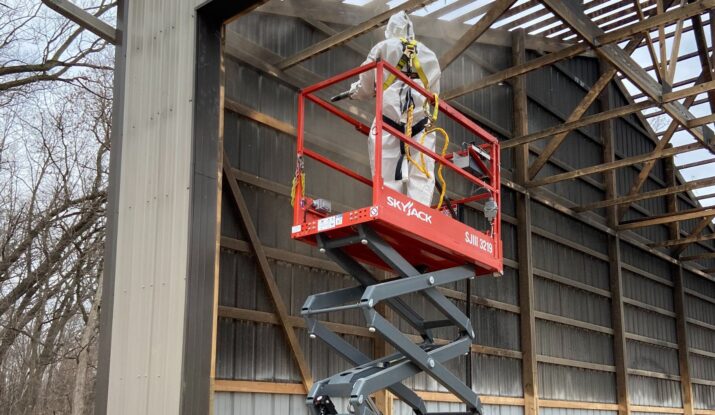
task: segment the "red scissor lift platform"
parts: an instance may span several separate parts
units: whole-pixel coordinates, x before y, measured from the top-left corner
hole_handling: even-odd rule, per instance
[[[489,217],[487,229],[478,230],[456,219],[455,210],[462,204],[483,201],[500,206],[499,142],[494,137],[452,107],[387,63],[379,61],[354,69],[305,89],[299,94],[297,138],[297,166],[294,187],[294,216],[292,238],[314,245],[356,279],[359,286],[311,295],[301,309],[311,338],[319,338],[356,366],[314,384],[306,398],[312,415],[338,414],[332,397],[346,397],[353,413],[364,415],[380,414],[369,396],[377,391],[386,388],[420,415],[428,414],[424,402],[401,382],[423,370],[466,403],[466,411],[454,414],[481,414],[479,398],[463,381],[446,369],[443,363],[469,352],[475,334],[468,316],[436,288],[482,275],[501,275],[503,271],[500,209]],[[439,155],[382,121],[382,88],[377,88],[375,100],[375,170],[372,180],[306,147],[304,137],[306,99],[338,117],[365,135],[369,135],[371,128],[315,94],[367,71],[375,71],[376,85],[382,85],[386,73],[392,73],[402,82],[427,99],[432,107],[438,106],[439,114],[453,120],[473,137],[473,142],[452,154]],[[455,201],[448,200],[448,209],[423,205],[384,185],[382,177],[382,134],[384,130],[453,172],[479,191]],[[319,201],[306,196],[302,178],[306,156],[372,188],[372,205],[341,213],[326,212]],[[394,347],[396,352],[389,356],[371,359],[321,324],[316,315],[349,309],[362,309],[369,331],[376,332]],[[415,343],[373,308],[379,302],[384,302],[419,333],[422,341]],[[413,293],[421,294],[446,318],[427,322],[409,306],[403,296]],[[459,334],[450,342],[436,342],[432,331],[441,327],[456,327]],[[363,264],[367,264],[393,272],[397,277],[386,282],[374,277]],[[457,157],[475,163],[476,168],[460,168],[453,162]]]
[[[382,130],[386,131],[405,142],[485,191],[479,195],[451,202],[455,205],[492,197],[500,207],[499,143],[497,139],[445,102],[439,102],[439,114],[453,119],[480,142],[479,148],[489,156],[490,162],[484,166],[486,178],[481,178],[451,163],[452,154],[444,157],[412,140],[408,140],[403,131],[399,131],[382,121],[382,91],[376,93],[375,122],[376,137],[375,152],[375,178],[371,180],[305,147],[304,134],[305,116],[304,105],[306,99],[314,103],[368,135],[371,128],[314,94],[319,91],[369,70],[377,70],[376,85],[381,85],[383,70],[389,71],[428,99],[435,106],[435,96],[386,62],[375,62],[352,70],[305,89],[300,93],[299,100],[297,147],[298,160],[310,157],[372,188],[372,205],[355,210],[328,216],[312,208],[312,200],[304,196],[302,187],[298,184],[296,191],[292,237],[315,245],[315,235],[321,233],[331,238],[353,233],[356,225],[369,222],[379,234],[396,247],[411,263],[424,265],[430,269],[439,269],[471,262],[478,267],[478,274],[504,273],[501,236],[501,211],[497,212],[492,229],[481,231],[464,224],[440,211],[423,205],[385,186],[382,182]],[[355,258],[383,268],[389,268],[367,248],[354,246],[349,253]]]

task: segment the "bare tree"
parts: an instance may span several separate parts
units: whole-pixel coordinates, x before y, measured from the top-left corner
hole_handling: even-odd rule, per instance
[[[32,0],[4,0],[0,5],[0,414],[89,413],[92,409],[93,380],[96,367],[96,345],[105,230],[105,208],[111,120],[113,51],[110,45]],[[95,15],[111,20],[115,4],[108,0],[87,0],[81,5]]]

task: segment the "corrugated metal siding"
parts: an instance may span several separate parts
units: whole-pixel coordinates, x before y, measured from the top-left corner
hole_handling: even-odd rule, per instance
[[[698,409],[708,409],[710,410],[715,409],[715,386],[711,386],[698,384],[693,384],[694,406]]]
[[[192,133],[195,27],[194,9],[201,2],[197,0],[162,0],[158,1],[130,1],[128,7],[126,74],[122,158],[119,198],[114,299],[108,409],[109,414],[142,413],[179,413],[182,372],[181,366],[186,292],[187,262],[192,165]]]
[[[613,338],[609,335],[543,320],[536,320],[536,339],[537,353],[543,355],[600,364],[613,365]]]
[[[550,208],[540,203],[532,203],[531,208],[533,225],[587,248],[604,254],[608,254],[608,239],[606,234],[575,219],[565,216]]]
[[[570,400],[592,402],[614,403],[616,400],[615,373],[602,372],[542,363],[538,363],[539,399]]]
[[[614,415],[618,413],[615,411],[590,410],[576,409],[554,408],[539,408],[539,415]]]
[[[667,280],[671,280],[671,268],[668,262],[636,247],[627,243],[621,244],[622,256],[622,261],[625,263]]]
[[[629,397],[632,405],[639,405],[669,407],[682,407],[681,390],[680,382],[632,375],[628,375],[629,389]]]
[[[538,235],[532,235],[533,251],[538,254],[534,256],[534,267],[599,288],[605,289],[609,289],[608,267],[608,263],[602,260],[582,252],[572,247],[566,246],[559,243]]]
[[[625,297],[627,297],[654,306],[667,310],[673,311],[673,293],[670,287],[624,269],[623,272],[623,289]]]
[[[630,368],[651,371],[666,374],[679,375],[678,355],[678,351],[673,349],[631,340],[627,340],[627,367]]]
[[[570,318],[606,327],[611,327],[610,307],[609,300],[604,297],[582,290],[538,277],[535,277],[535,309],[547,313]]]
[[[624,316],[625,322],[625,331],[631,333],[674,343],[677,341],[676,337],[675,320],[670,317],[626,304]]]
[[[687,300],[684,305],[686,317],[692,318],[711,325],[715,325],[715,304],[706,301],[694,296],[687,296]]]
[[[523,407],[507,406],[483,405],[483,415],[523,415]],[[464,405],[460,405],[455,403],[451,403],[427,402],[426,406],[428,411],[429,412],[444,413],[464,411],[465,410]],[[393,414],[396,415],[413,415],[414,413],[409,406],[399,401],[394,401]]]
[[[215,413],[219,414],[228,415],[265,414],[277,414],[308,415],[307,408],[304,397],[299,395],[281,395],[250,393],[216,393],[214,400]],[[335,400],[341,407],[345,407],[345,404],[339,400]]]
[[[715,381],[715,358],[692,353],[690,355],[690,362],[692,374],[694,378],[702,379],[711,381]]]
[[[690,347],[706,351],[715,353],[715,331],[710,329],[692,324],[687,324],[687,334]]]

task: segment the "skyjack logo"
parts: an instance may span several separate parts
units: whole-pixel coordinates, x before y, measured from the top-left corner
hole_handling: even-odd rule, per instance
[[[388,196],[387,201],[389,206],[397,209],[405,213],[408,217],[415,216],[420,220],[427,223],[432,224],[432,216],[414,207],[414,202],[411,201],[406,203],[401,201],[397,200],[390,196]]]

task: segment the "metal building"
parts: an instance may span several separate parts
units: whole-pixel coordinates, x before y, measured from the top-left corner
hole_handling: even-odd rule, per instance
[[[715,414],[715,278],[714,209],[701,206],[691,191],[712,182],[685,182],[675,166],[673,155],[713,147],[712,115],[697,119],[686,109],[699,101],[715,105],[711,52],[706,33],[715,1],[598,0],[570,2],[551,0],[417,0],[403,1],[273,0],[266,2],[215,0],[122,0],[115,39],[118,46],[107,268],[102,315],[97,414],[303,414],[307,385],[349,366],[319,342],[310,341],[299,313],[303,300],[312,293],[348,286],[351,280],[314,248],[290,240],[290,184],[294,174],[296,98],[298,89],[360,64],[371,46],[383,36],[381,26],[395,9],[413,11],[418,36],[441,56],[443,97],[502,140],[505,276],[475,280],[469,299],[462,284],[442,290],[462,308],[468,302],[477,336],[469,369],[464,358],[450,369],[464,377],[468,369],[489,415]],[[307,143],[369,176],[365,138],[310,108]],[[698,41],[699,50],[688,57],[676,48],[671,60],[702,64],[701,76],[679,85],[662,65],[656,81],[628,57],[638,44],[658,55],[653,43],[687,34]],[[361,204],[368,192],[359,185],[347,186],[314,163],[308,191],[330,193],[339,207]],[[387,346],[368,331],[358,313],[347,312],[327,323],[365,353],[385,354]],[[460,410],[453,396],[432,380],[420,374],[407,382],[436,411]],[[656,107],[673,120],[663,137],[652,131],[643,110]],[[386,393],[377,398],[384,414],[409,414],[407,407]],[[690,132],[697,142],[673,147],[667,143],[679,128]],[[370,104],[348,103],[344,107],[369,121]],[[621,77],[641,88],[645,100],[626,91]],[[416,310],[431,312],[419,298],[410,298]],[[479,205],[466,213],[468,221],[478,221]],[[450,21],[438,18],[451,13],[459,17]],[[674,29],[658,34],[658,25]],[[469,191],[455,184],[450,191]]]

